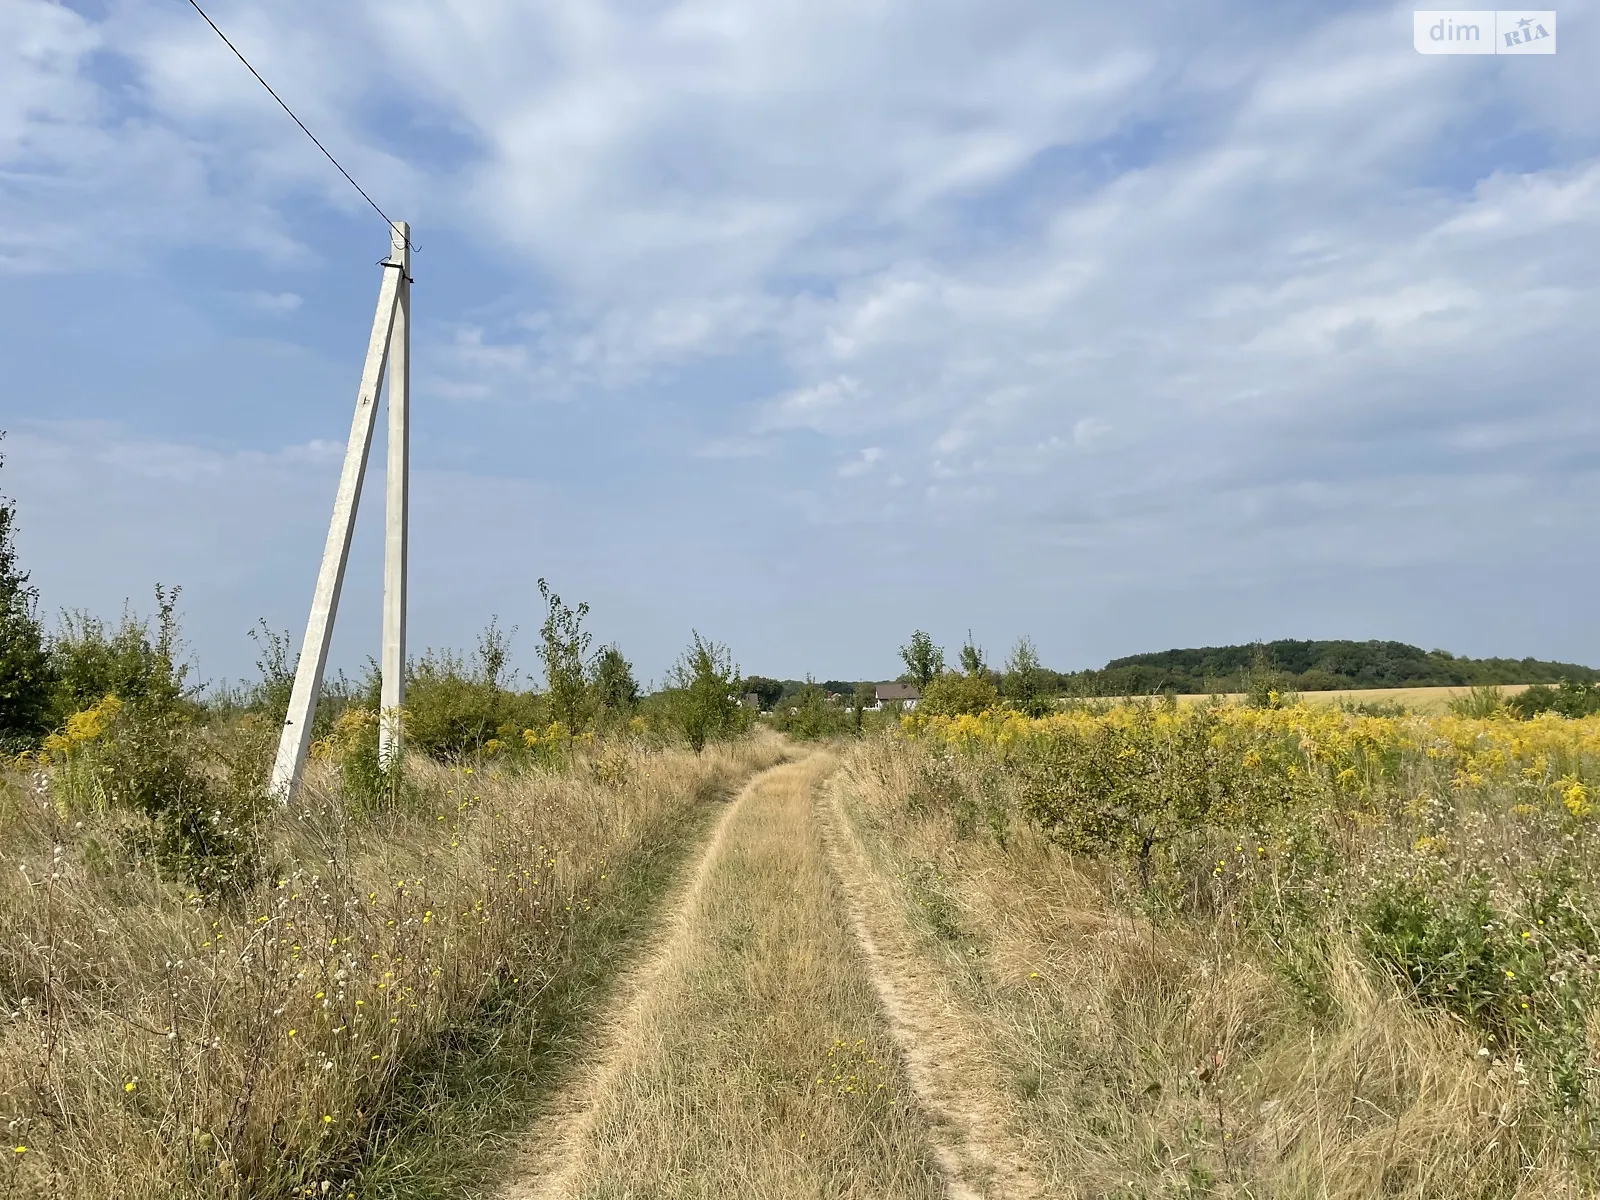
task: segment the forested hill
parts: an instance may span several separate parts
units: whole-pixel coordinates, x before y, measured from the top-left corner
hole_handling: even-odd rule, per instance
[[[1469,658],[1392,641],[1309,641],[1281,640],[1261,644],[1169,650],[1114,659],[1102,670],[1079,673],[1074,690],[1106,695],[1145,694],[1166,691],[1197,693],[1237,691],[1260,654],[1281,677],[1283,685],[1303,691],[1426,686],[1459,686],[1492,683],[1551,683],[1566,679],[1589,682],[1600,679],[1600,670],[1580,665],[1531,659]]]

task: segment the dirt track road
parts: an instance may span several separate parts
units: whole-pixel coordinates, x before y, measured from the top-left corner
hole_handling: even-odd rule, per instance
[[[1040,1194],[1010,1151],[993,1115],[961,1100],[961,1074],[980,1069],[941,1016],[939,995],[899,949],[909,932],[876,886],[830,780],[837,764],[827,754],[816,753],[759,774],[729,804],[668,901],[651,947],[627,975],[573,1075],[529,1132],[501,1200],[559,1200],[641,1196],[793,1196],[975,1200]]]

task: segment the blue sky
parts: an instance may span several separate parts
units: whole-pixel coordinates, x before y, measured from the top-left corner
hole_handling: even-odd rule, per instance
[[[519,628],[520,661],[530,667],[539,578],[593,607],[593,629],[657,677],[696,629],[730,644],[745,669],[776,675],[888,676],[912,627],[954,646],[969,628],[997,659],[1023,633],[1063,670],[1142,650],[1277,637],[1391,637],[1465,652],[1600,661],[1600,629],[1589,617],[1600,545],[1595,313],[1600,310],[1600,115],[1593,3],[1562,7],[1556,57],[1423,57],[1412,51],[1410,7],[1194,1],[1107,6],[967,0],[365,0],[217,3],[211,15],[415,240],[413,646],[467,646],[491,615]],[[354,397],[387,231],[186,5],[172,0],[6,1],[0,11],[0,425],[8,430],[0,489],[20,503],[20,545],[48,608],[146,606],[154,582],[182,584],[188,636],[204,675],[248,674],[255,618],[300,635]],[[333,652],[349,668],[377,649],[381,434]]]

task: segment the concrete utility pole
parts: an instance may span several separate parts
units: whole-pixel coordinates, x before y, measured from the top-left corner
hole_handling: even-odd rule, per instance
[[[409,225],[400,224],[390,258],[399,257],[402,263],[400,288],[390,340],[390,367],[388,393],[389,419],[386,478],[386,523],[384,600],[382,633],[379,762],[386,767],[403,753],[401,717],[405,694],[409,456],[409,304],[410,268]]]
[[[383,660],[383,707],[399,709],[403,694],[403,682],[406,546],[406,513],[409,436],[409,225],[397,221],[391,228],[391,249],[384,272],[351,430],[291,696],[270,783],[271,794],[288,803],[298,787],[307,754],[352,537],[388,355],[395,353],[397,371],[390,390],[390,430]],[[399,655],[400,669],[391,669],[391,654]]]

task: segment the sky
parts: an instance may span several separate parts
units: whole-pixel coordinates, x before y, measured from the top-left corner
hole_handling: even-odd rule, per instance
[[[1412,48],[1412,10],[1383,4],[1024,0],[284,0],[269,5],[213,0],[211,16],[386,211],[414,227],[411,647],[468,647],[491,616],[518,629],[513,655],[531,676],[541,577],[657,680],[696,630],[729,646],[745,671],[785,677],[889,678],[914,627],[954,650],[970,632],[995,661],[1023,634],[1060,670],[1154,649],[1278,638],[1392,638],[1463,653],[1600,663],[1599,522],[1600,112],[1596,2],[1561,7],[1556,56],[1422,56]],[[187,641],[204,677],[250,675],[256,620],[301,638],[389,240],[383,223],[181,0],[0,0],[0,491],[18,503],[19,548],[46,610],[149,611],[154,584],[180,585]],[[377,651],[381,604],[382,422],[332,652],[352,672]]]

